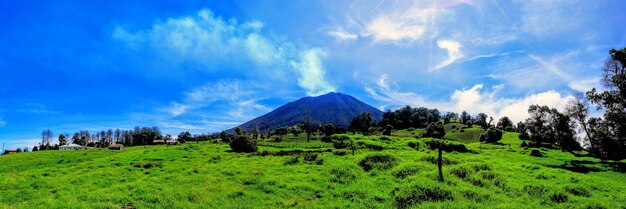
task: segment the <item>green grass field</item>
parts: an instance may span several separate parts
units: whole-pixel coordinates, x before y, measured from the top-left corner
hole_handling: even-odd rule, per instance
[[[119,208],[129,205],[134,208],[522,208],[626,208],[626,176],[623,162],[603,162],[597,159],[557,150],[539,149],[545,157],[531,157],[529,149],[522,149],[516,133],[505,133],[501,145],[470,143],[469,134],[451,133],[445,137],[465,142],[471,153],[444,153],[444,159],[447,164],[443,166],[445,182],[437,182],[437,168],[433,161],[437,152],[420,147],[416,150],[407,146],[408,141],[420,141],[410,137],[350,136],[360,145],[353,157],[351,150],[335,150],[331,144],[319,142],[261,142],[257,154],[232,153],[227,144],[203,142],[169,146],[164,145],[129,147],[121,151],[98,149],[83,151],[46,151],[0,156],[0,208]],[[370,149],[369,143],[384,149]],[[364,158],[375,159],[364,163]]]

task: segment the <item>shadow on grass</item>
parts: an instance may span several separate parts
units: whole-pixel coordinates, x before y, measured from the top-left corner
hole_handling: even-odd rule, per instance
[[[609,171],[613,171],[617,172],[626,173],[626,163],[620,162],[607,162],[609,161],[596,162],[585,160],[573,160],[565,162],[561,165],[551,165],[547,167],[549,167],[565,169],[573,172],[584,173],[594,172]]]

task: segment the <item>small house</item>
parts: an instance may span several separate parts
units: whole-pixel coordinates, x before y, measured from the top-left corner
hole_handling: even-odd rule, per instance
[[[4,153],[2,154],[6,155],[9,154],[13,154],[17,153],[17,150],[4,150]]]
[[[177,140],[171,139],[173,140],[166,140],[166,142],[165,143],[169,145],[176,145],[177,144]]]
[[[109,149],[112,150],[122,150],[124,148],[123,144],[113,144],[109,146]]]
[[[153,140],[153,143],[151,143],[156,145],[157,144],[165,144],[165,140]]]
[[[84,150],[88,148],[86,147],[81,145],[75,144],[69,144],[67,145],[59,146],[59,150]]]

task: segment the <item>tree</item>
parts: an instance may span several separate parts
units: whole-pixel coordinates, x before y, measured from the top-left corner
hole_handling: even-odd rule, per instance
[[[471,116],[465,111],[463,111],[461,115],[461,122],[462,124],[466,124],[467,122],[471,120]]]
[[[326,137],[329,137],[335,133],[335,127],[333,125],[329,123],[330,124],[325,125],[323,130]]]
[[[248,136],[242,135],[238,135],[236,139],[232,141],[229,145],[233,151],[238,152],[256,152],[257,150],[257,145],[256,140],[251,140]]]
[[[436,138],[440,139],[444,137],[446,133],[445,134],[445,129],[443,125],[431,122],[427,127],[421,134],[420,137],[427,137]]]
[[[383,130],[383,135],[387,136],[391,136],[391,131],[392,133],[393,126],[389,125],[386,125],[384,132]]]
[[[67,143],[66,136],[64,134],[60,134],[58,137],[60,147],[61,146],[66,145]]]
[[[505,116],[498,120],[496,127],[501,130],[504,131],[509,131],[509,132],[514,130],[513,123],[507,116]]]
[[[283,136],[288,134],[288,129],[286,127],[282,127],[280,128],[279,128],[274,131],[275,135],[277,135],[280,139],[281,141]]]
[[[38,151],[39,151],[39,150],[38,146],[34,146],[32,150],[33,152]]]
[[[45,129],[47,130],[42,131],[41,136],[42,136],[42,140],[40,146],[42,151],[43,150],[48,150],[50,147],[50,141],[53,136],[53,132],[49,129]]]
[[[235,132],[237,136],[242,135],[246,134],[245,133],[241,127],[236,127],[235,130]]]
[[[121,143],[121,139],[120,139],[122,135],[122,133],[119,128],[117,128],[114,133],[115,144]]]
[[[591,153],[601,158],[618,160],[626,158],[626,47],[618,50],[612,48],[609,52],[609,56],[602,67],[602,80],[605,90],[601,92],[594,88],[586,93],[587,99],[599,109],[605,109],[603,118],[589,118],[588,123],[587,136]]]
[[[186,141],[190,141],[192,138],[192,136],[190,132],[186,131],[184,132],[182,132],[178,135],[177,140],[181,143],[185,143]]]
[[[581,147],[575,139],[574,124],[568,116],[560,112],[554,108],[550,109],[548,106],[531,105],[528,110],[530,117],[524,123],[524,127],[523,131],[526,136],[534,145],[539,146],[547,145],[554,146],[558,146],[564,150],[575,150]]]
[[[492,127],[489,127],[485,132],[481,134],[479,139],[480,139],[481,142],[494,143],[495,143],[501,140],[503,135],[502,131],[496,128]]]
[[[359,115],[353,118],[350,124],[350,129],[366,134],[370,133],[370,129],[373,125],[374,127],[375,122],[371,113],[367,112],[364,112]]]
[[[488,124],[487,120],[488,116],[484,113],[479,113],[474,121],[474,125],[478,125],[482,127],[483,129],[487,129],[488,128]]]
[[[307,135],[307,143],[308,141],[309,143],[311,134],[316,131],[317,127],[317,126],[314,122],[309,112],[307,110],[303,118],[298,125],[300,129],[304,131]]]

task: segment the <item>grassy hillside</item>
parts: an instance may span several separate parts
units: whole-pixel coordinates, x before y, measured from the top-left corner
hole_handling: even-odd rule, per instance
[[[329,143],[313,142],[321,148],[313,148],[304,142],[263,142],[257,154],[232,153],[227,144],[191,143],[175,146],[165,145],[127,148],[122,151],[96,149],[85,151],[47,151],[0,156],[0,208],[118,208],[129,205],[135,208],[379,208],[537,208],[542,207],[565,208],[626,208],[626,185],[623,162],[604,162],[588,157],[577,157],[570,153],[553,150],[539,150],[546,157],[530,157],[530,150],[521,148],[517,133],[505,133],[502,145],[466,143],[471,152],[461,153],[443,153],[447,163],[444,167],[445,183],[438,182],[436,165],[432,163],[437,153],[419,146],[417,151],[407,146],[408,141],[423,145],[423,139],[352,135],[359,148],[353,156],[350,150],[336,150]],[[362,162],[367,157],[370,161]]]

